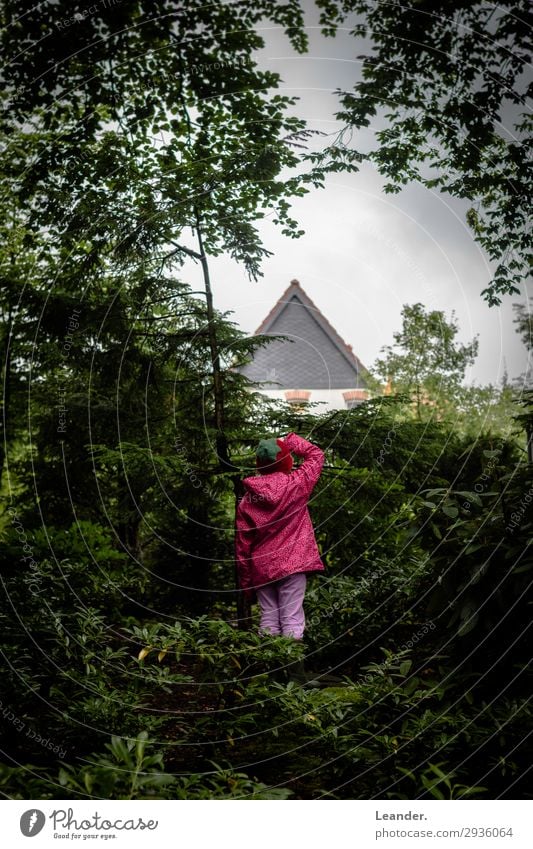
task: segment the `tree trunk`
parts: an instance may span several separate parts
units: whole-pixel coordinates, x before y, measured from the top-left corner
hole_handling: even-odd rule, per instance
[[[224,396],[217,337],[214,316],[213,297],[208,262],[205,252],[202,238],[200,216],[195,207],[196,230],[199,247],[199,251],[204,280],[207,307],[208,329],[208,335],[213,371],[214,397],[216,434],[216,445],[218,461],[223,468],[227,470],[233,469],[229,456],[228,446],[225,431]]]
[[[8,418],[10,401],[11,381],[11,355],[12,357],[11,345],[12,313],[10,304],[7,324],[4,330],[4,337],[2,341],[2,361],[3,365],[2,394],[2,420],[1,418],[2,429],[0,441],[0,487],[2,483],[4,468],[7,454],[8,426]]]
[[[224,392],[215,322],[213,298],[208,261],[202,238],[200,214],[195,206],[196,230],[205,288],[208,325],[208,337],[212,362],[213,376],[217,458],[222,469],[226,471],[232,471],[236,468],[231,462],[225,428]],[[248,630],[251,626],[251,605],[239,588],[239,577],[235,563],[234,573],[235,583],[237,590],[237,621],[239,629]],[[239,475],[232,475],[232,479],[235,496],[235,508],[241,493],[241,481]]]

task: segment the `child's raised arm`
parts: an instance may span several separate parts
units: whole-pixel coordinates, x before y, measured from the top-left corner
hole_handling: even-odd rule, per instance
[[[291,482],[294,481],[303,491],[306,496],[310,495],[320,476],[324,462],[324,453],[319,447],[294,433],[290,433],[284,438],[284,442],[288,449],[295,454],[302,457],[304,461],[301,466],[290,474]]]

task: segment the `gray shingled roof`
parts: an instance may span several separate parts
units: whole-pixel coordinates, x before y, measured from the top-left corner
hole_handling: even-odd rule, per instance
[[[365,388],[364,376],[365,368],[306,294],[297,281],[293,280],[264,321],[256,331],[255,335],[287,335],[291,341],[274,340],[256,351],[253,361],[238,370],[256,384],[262,384],[263,389],[306,389]]]

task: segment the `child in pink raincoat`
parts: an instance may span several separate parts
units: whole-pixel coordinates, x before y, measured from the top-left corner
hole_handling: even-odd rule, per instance
[[[255,590],[261,613],[259,631],[302,639],[305,626],[303,605],[306,587],[307,573],[324,571],[307,505],[311,494],[320,476],[324,461],[324,454],[320,448],[292,432],[284,439],[261,439],[256,452],[257,475],[243,479],[244,494],[238,504],[236,516],[235,553],[241,587],[251,599]],[[291,452],[303,458],[303,463],[294,471]]]

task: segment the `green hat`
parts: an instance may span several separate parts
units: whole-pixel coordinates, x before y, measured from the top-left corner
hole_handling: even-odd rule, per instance
[[[293,464],[292,457],[289,450],[282,439],[270,438],[260,440],[256,450],[256,465],[259,470],[264,473],[279,471],[290,472]]]
[[[278,453],[282,450],[280,446],[275,438],[268,439],[261,439],[256,450],[256,458],[262,463],[273,463],[276,461]]]

